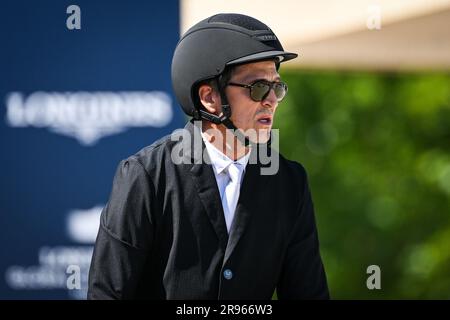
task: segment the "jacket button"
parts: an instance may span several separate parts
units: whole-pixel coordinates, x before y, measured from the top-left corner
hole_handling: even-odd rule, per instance
[[[224,270],[223,274],[225,279],[229,280],[232,279],[233,275],[232,271],[229,269],[225,269],[227,270]]]

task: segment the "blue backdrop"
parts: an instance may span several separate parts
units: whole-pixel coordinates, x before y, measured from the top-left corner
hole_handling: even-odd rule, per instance
[[[170,78],[170,65],[173,52],[179,36],[179,14],[178,1],[55,1],[0,1],[0,163],[2,171],[0,181],[0,223],[1,227],[0,272],[0,299],[84,298],[86,294],[86,283],[93,242],[97,231],[99,214],[108,199],[114,173],[119,161],[184,124],[184,118],[172,94]],[[78,5],[79,12],[72,7],[67,10],[70,5]],[[79,22],[81,29],[71,29]]]

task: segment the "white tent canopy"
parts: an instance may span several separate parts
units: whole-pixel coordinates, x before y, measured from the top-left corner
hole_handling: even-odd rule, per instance
[[[269,25],[281,40],[286,50],[300,53],[300,58],[286,64],[292,67],[313,68],[373,69],[378,70],[406,70],[425,69],[450,70],[450,0],[399,0],[395,1],[383,0],[374,1],[364,0],[318,0],[314,1],[296,0],[285,0],[281,2],[264,2],[252,0],[243,1],[231,0],[224,1],[198,0],[181,0],[181,32],[185,31],[192,25],[208,16],[221,12],[232,12],[251,15]]]

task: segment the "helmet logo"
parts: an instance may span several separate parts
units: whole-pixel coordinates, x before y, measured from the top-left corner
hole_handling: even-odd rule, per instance
[[[277,40],[277,37],[275,35],[271,34],[265,34],[267,35],[263,35],[255,36],[255,38],[259,39],[261,41],[272,41]]]

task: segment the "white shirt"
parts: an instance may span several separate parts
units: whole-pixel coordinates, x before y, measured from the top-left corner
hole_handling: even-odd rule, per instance
[[[230,231],[231,225],[234,218],[235,210],[229,210],[227,204],[227,200],[225,194],[225,190],[230,180],[227,169],[233,163],[239,163],[238,167],[240,171],[240,182],[242,183],[243,178],[245,171],[246,166],[249,160],[250,152],[249,152],[244,156],[234,161],[228,157],[224,154],[207,140],[207,139],[202,132],[202,137],[206,147],[213,169],[218,187],[224,211],[225,219],[227,227],[228,232]],[[240,188],[233,191],[235,197],[239,198]]]

